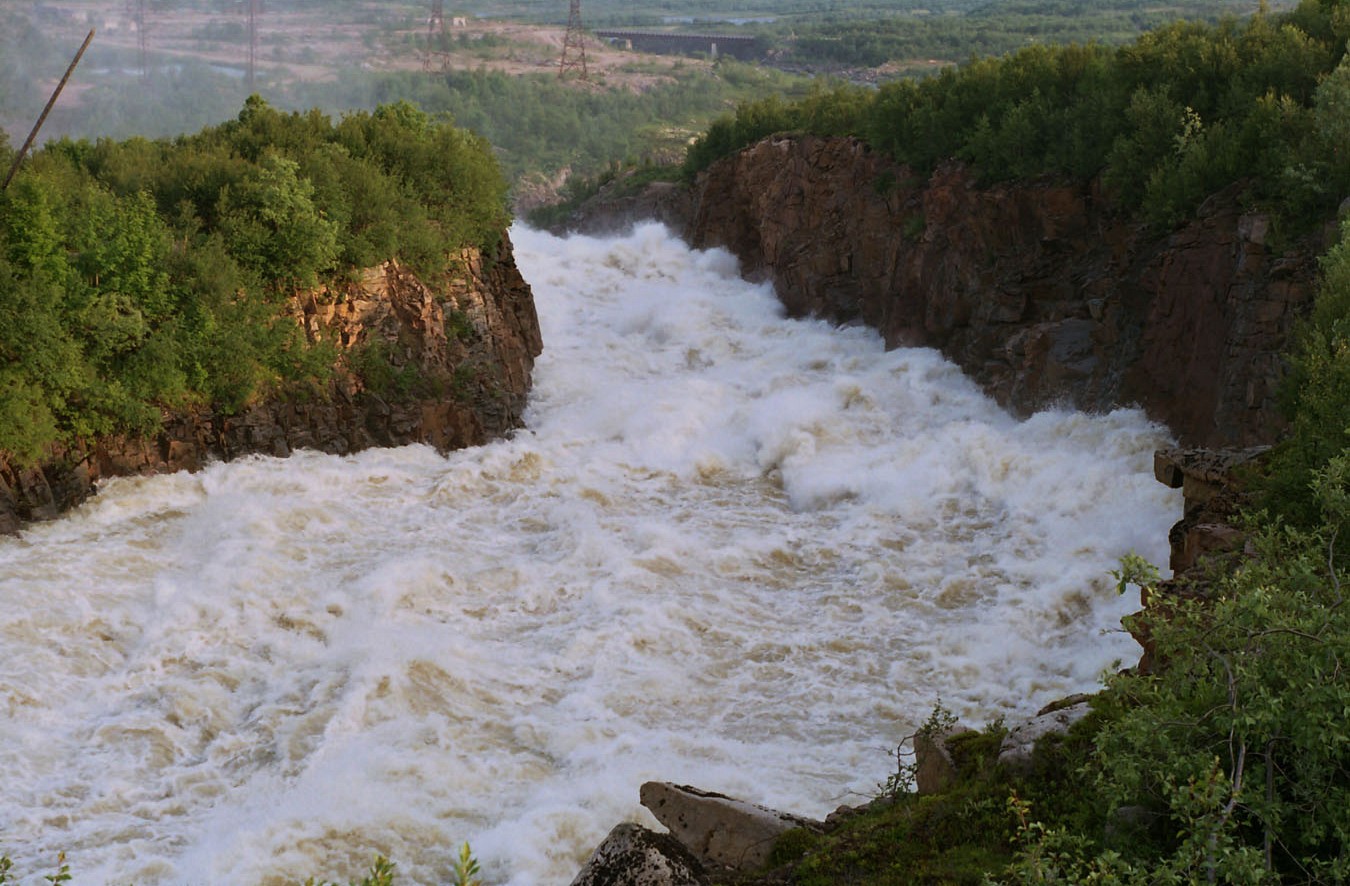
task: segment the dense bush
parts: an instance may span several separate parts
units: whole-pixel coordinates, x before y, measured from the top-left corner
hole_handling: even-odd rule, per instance
[[[354,104],[360,106],[406,98],[429,112],[446,114],[460,126],[480,134],[491,143],[508,178],[515,181],[529,174],[555,174],[562,169],[577,175],[598,175],[613,162],[650,157],[679,157],[689,139],[736,102],[771,92],[803,92],[803,79],[726,59],[711,71],[692,66],[675,70],[657,79],[641,93],[596,84],[586,89],[547,74],[513,76],[489,70],[451,72],[437,79],[420,74],[349,74],[336,83],[299,87],[299,100],[308,105]]]
[[[508,220],[505,183],[486,143],[403,102],[349,115],[335,124],[321,113],[281,113],[254,97],[233,121],[176,140],[54,141],[32,157],[0,199],[0,451],[30,462],[55,440],[118,431],[146,431],[158,425],[162,408],[203,402],[232,412],[273,385],[316,382],[325,375],[335,355],[306,342],[299,325],[283,316],[286,299],[297,290],[392,257],[434,276],[465,246],[494,249]]]
[[[1234,182],[1243,182],[1247,199],[1283,210],[1286,219],[1296,224],[1325,214],[1350,188],[1350,156],[1344,148],[1350,98],[1350,78],[1343,61],[1350,32],[1350,6],[1309,0],[1285,15],[1258,14],[1245,22],[1172,23],[1116,49],[1100,45],[1032,46],[1000,58],[977,59],[924,80],[896,81],[873,92],[844,87],[791,104],[772,99],[742,105],[734,115],[720,119],[689,151],[685,169],[690,173],[770,132],[797,129],[823,134],[852,133],[922,173],[949,157],[970,161],[986,182],[1046,174],[1083,180],[1099,175],[1123,209],[1139,209],[1155,223],[1168,224],[1192,212],[1211,193]]]
[[[1350,449],[1317,470],[1314,502],[1322,507],[1321,519],[1310,532],[1270,523],[1255,534],[1248,560],[1225,571],[1217,580],[1209,600],[1174,605],[1166,618],[1152,620],[1157,654],[1164,663],[1157,674],[1118,676],[1109,687],[1127,710],[1098,737],[1096,763],[1107,809],[1139,804],[1162,821],[1161,836],[1134,865],[1149,874],[1137,882],[1345,882],[1350,874],[1350,751],[1343,731],[1350,690],[1343,668],[1350,658],[1350,609],[1344,606],[1344,556],[1336,556],[1335,537],[1350,526]]]
[[[1322,259],[1322,283],[1311,314],[1298,330],[1289,374],[1285,386],[1285,402],[1291,416],[1290,434],[1275,450],[1264,488],[1267,508],[1298,526],[1314,525],[1320,515],[1318,505],[1307,494],[1316,473],[1334,457],[1350,449],[1350,218],[1342,223],[1342,239]]]

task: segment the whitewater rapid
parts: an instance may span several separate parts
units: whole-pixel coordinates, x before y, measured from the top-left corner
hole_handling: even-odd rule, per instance
[[[77,513],[0,543],[0,847],[33,882],[65,851],[77,883],[258,884],[358,877],[377,851],[396,861],[401,883],[445,883],[454,849],[469,840],[491,884],[566,884],[607,829],[625,819],[653,824],[636,802],[643,780],[674,780],[815,817],[870,796],[894,766],[887,753],[940,700],[970,722],[1022,715],[1065,693],[1093,688],[1100,672],[1139,653],[1118,622],[1139,601],[1118,597],[1106,572],[1130,549],[1163,563],[1177,498],[1151,478],[1151,452],[1168,439],[1135,410],[1090,417],[1061,411],[1014,421],[934,351],[885,351],[875,332],[786,319],[770,289],[741,281],[727,253],[691,251],[654,224],[609,240],[513,231],[520,267],[534,289],[545,340],[525,429],[510,440],[444,457],[425,447],[215,464],[197,474],[114,481]]]

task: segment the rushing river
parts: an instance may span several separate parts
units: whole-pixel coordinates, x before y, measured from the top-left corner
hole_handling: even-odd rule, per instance
[[[693,253],[656,225],[605,241],[514,231],[520,265],[535,292],[546,342],[525,429],[510,440],[444,457],[425,447],[216,464],[197,474],[114,481],[78,513],[0,542],[0,846],[28,876],[53,872],[64,850],[79,884],[256,884],[358,876],[377,851],[396,860],[402,883],[444,883],[453,849],[468,839],[492,884],[564,884],[614,823],[649,820],[636,801],[643,780],[676,780],[813,816],[867,797],[894,767],[886,752],[941,700],[969,722],[1025,714],[1061,694],[1091,688],[1102,670],[1139,652],[1117,623],[1138,601],[1118,598],[1107,572],[1130,549],[1164,562],[1167,528],[1180,505],[1150,474],[1151,452],[1167,438],[1134,410],[1093,417],[1058,411],[1013,421],[934,351],[885,351],[874,332],[785,319],[769,288],[743,283],[726,253]]]

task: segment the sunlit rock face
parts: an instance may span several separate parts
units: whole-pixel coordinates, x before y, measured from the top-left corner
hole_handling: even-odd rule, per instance
[[[922,178],[851,139],[771,137],[714,165],[699,178],[687,234],[693,246],[725,246],[739,257],[751,278],[770,279],[790,312],[844,322],[861,321],[881,331],[888,346],[925,345],[939,348],[997,400],[1022,415],[1054,403],[1100,412],[1124,404],[1141,405],[1191,446],[1248,445],[1270,442],[1282,425],[1274,403],[1282,350],[1293,322],[1310,300],[1321,236],[1277,245],[1266,217],[1242,212],[1233,194],[1217,194],[1200,209],[1199,217],[1170,232],[1157,233],[1120,214],[1094,188],[1043,181],[979,187],[970,169],[951,163]]]
[[[505,236],[497,255],[488,257],[473,249],[462,252],[447,278],[429,283],[393,262],[368,270],[350,282],[293,297],[290,309],[312,342],[331,342],[339,356],[333,377],[324,390],[290,391],[258,402],[231,416],[199,409],[166,414],[162,431],[153,437],[111,437],[88,441],[54,452],[46,464],[22,469],[0,458],[0,533],[14,531],[27,521],[53,518],[88,497],[98,482],[108,477],[197,469],[209,461],[255,454],[283,456],[302,448],[340,455],[372,447],[425,443],[443,451],[480,444],[519,427],[530,387],[533,362],[542,347],[531,289],[518,272],[511,242]],[[353,368],[353,356],[373,347],[411,381],[407,396],[370,388]]]

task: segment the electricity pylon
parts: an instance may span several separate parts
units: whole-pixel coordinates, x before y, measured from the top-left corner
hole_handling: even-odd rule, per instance
[[[449,55],[446,51],[446,35],[444,19],[444,0],[433,0],[428,25],[426,53],[423,63],[424,70],[428,72],[443,72],[449,69]]]
[[[255,69],[258,40],[258,19],[261,12],[262,0],[246,0],[248,21],[248,35],[249,43],[247,72],[246,79],[248,92],[252,94],[255,90]]]
[[[584,34],[581,18],[580,0],[571,0],[568,24],[559,65],[559,79],[563,78],[569,70],[580,70],[580,79],[589,80],[585,51]]]
[[[146,80],[149,76],[146,27],[146,0],[127,0],[127,12],[137,32],[139,55],[139,70],[141,79]]]

